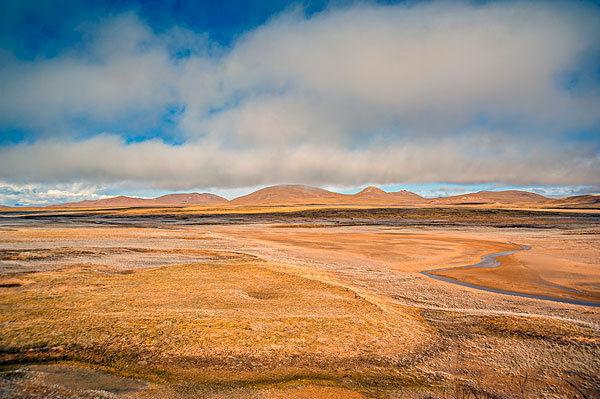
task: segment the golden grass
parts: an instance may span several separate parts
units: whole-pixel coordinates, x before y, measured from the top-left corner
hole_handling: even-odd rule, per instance
[[[423,344],[427,339],[427,330],[415,312],[399,308],[393,313],[385,312],[348,290],[273,270],[272,265],[249,257],[239,256],[209,263],[180,265],[125,274],[100,272],[84,268],[78,268],[30,275],[26,285],[0,290],[0,349],[2,362],[21,362],[63,359],[101,365],[126,374],[152,379],[178,380],[182,378],[206,382],[277,381],[300,377],[334,379],[348,374],[360,379],[393,379],[402,375],[393,366],[393,360],[407,355],[408,351]]]
[[[73,377],[77,381],[81,365],[153,382],[139,397],[294,398],[429,397],[448,398],[447,390],[460,383],[496,397],[518,397],[511,384],[528,373],[537,379],[530,381],[531,397],[575,395],[564,379],[580,383],[586,392],[592,392],[600,366],[597,309],[514,300],[442,283],[418,274],[421,270],[475,263],[483,255],[530,244],[534,249],[518,253],[523,261],[538,252],[558,260],[550,270],[545,262],[523,265],[549,281],[563,284],[565,276],[597,264],[597,237],[590,229],[576,230],[471,228],[392,228],[388,226],[317,227],[308,220],[301,226],[287,227],[283,224],[191,225],[163,225],[158,221],[145,227],[45,224],[16,226],[2,231],[0,290],[0,364],[22,366],[34,362],[58,362],[74,368]],[[575,280],[593,285],[595,275],[592,268]],[[519,273],[508,274],[515,281],[525,281]],[[54,373],[49,382],[61,380]]]

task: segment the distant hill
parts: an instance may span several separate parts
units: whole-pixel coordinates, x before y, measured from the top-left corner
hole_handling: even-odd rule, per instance
[[[208,193],[183,193],[181,194],[170,194],[159,197],[154,199],[157,204],[166,205],[207,205],[224,204],[230,202],[224,198],[214,194]]]
[[[600,209],[600,194],[588,194],[586,195],[581,195],[552,200],[550,201],[549,206],[553,207],[562,208],[589,208]]]
[[[302,185],[278,185],[261,189],[254,192],[237,198],[231,201],[231,204],[238,205],[306,205],[321,204],[354,205],[390,205],[413,204],[422,203],[427,201],[416,194],[406,191],[393,192],[388,193],[376,187],[370,186],[355,194],[342,194],[329,191],[324,189]]]
[[[61,207],[87,208],[116,207],[134,207],[157,206],[180,206],[203,205],[217,205],[229,203],[228,199],[209,193],[184,193],[182,194],[170,194],[155,198],[142,198],[123,196],[119,196],[96,200],[88,200],[77,202],[62,204]]]
[[[355,194],[351,195],[344,195],[343,202],[348,204],[367,205],[394,205],[417,204],[427,202],[424,198],[414,193],[404,190],[396,192],[386,192],[374,186],[370,186]]]
[[[344,199],[344,194],[335,193],[324,189],[302,185],[277,185],[264,188],[243,196],[238,197],[232,200],[230,204],[239,205],[291,205],[326,204],[339,203]]]
[[[353,195],[349,195],[345,196],[344,201],[345,202],[353,204],[361,204],[384,205],[390,205],[394,203],[394,198],[384,191],[374,186],[370,186]]]
[[[515,205],[541,205],[547,203],[550,199],[542,195],[525,191],[513,190],[507,190],[503,191],[483,191],[459,195],[431,199],[429,203],[443,205],[492,204]]]
[[[426,202],[428,201],[424,198],[415,193],[409,191],[403,190],[399,190],[401,191],[387,193],[400,201],[405,201],[408,203],[421,203]]]
[[[229,205],[244,206],[312,205],[324,205],[405,206],[453,206],[466,205],[531,207],[577,209],[600,209],[600,194],[592,194],[553,199],[534,193],[516,190],[494,191],[484,191],[430,199],[424,198],[409,191],[386,192],[378,187],[370,186],[355,194],[342,194],[320,188],[303,185],[275,185],[258,190],[230,201],[220,196],[208,193],[186,193],[170,194],[155,198],[143,198],[120,196],[96,200],[89,200],[50,206],[51,207],[84,208],[98,208],[176,206],[225,206]],[[15,208],[0,206],[0,209],[10,210]]]

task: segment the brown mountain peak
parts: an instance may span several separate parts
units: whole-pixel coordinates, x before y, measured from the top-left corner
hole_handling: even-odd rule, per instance
[[[304,204],[314,204],[331,203],[343,195],[336,193],[321,188],[303,185],[297,185],[285,184],[266,187],[246,195],[236,198],[230,202],[234,204],[247,205],[281,205]]]
[[[359,192],[358,194],[387,194],[386,192],[379,188],[375,186],[368,186]]]

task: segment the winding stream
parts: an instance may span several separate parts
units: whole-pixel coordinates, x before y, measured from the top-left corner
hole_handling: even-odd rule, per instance
[[[434,274],[432,273],[454,269],[479,268],[486,268],[490,269],[499,267],[502,264],[496,258],[510,255],[523,250],[529,250],[531,246],[523,245],[520,249],[500,252],[487,255],[481,258],[481,262],[471,265],[427,270],[420,273],[430,278],[441,281],[453,284],[489,292],[517,297],[535,299],[570,304],[595,307],[600,307],[600,302],[596,302],[577,299],[562,298],[546,295],[530,294],[484,286],[462,281],[449,277]],[[569,290],[566,286],[561,288]]]

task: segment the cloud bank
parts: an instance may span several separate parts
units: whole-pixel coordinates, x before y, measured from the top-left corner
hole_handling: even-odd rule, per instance
[[[589,158],[580,156],[586,149],[567,150],[555,148],[511,146],[499,142],[494,135],[477,134],[473,136],[440,138],[399,143],[389,147],[378,146],[355,150],[306,144],[275,150],[270,147],[227,149],[213,143],[201,143],[172,146],[156,140],[126,145],[114,136],[100,136],[77,142],[42,141],[31,145],[21,145],[0,150],[0,169],[19,164],[19,169],[10,175],[16,174],[24,181],[71,181],[74,170],[78,179],[103,183],[126,181],[145,186],[150,185],[164,189],[184,189],[198,187],[198,181],[205,187],[244,187],[284,181],[298,181],[321,185],[334,184],[351,186],[373,181],[383,184],[402,182],[444,181],[454,177],[477,182],[509,180],[515,184],[599,184],[596,154],[590,154]],[[503,164],[498,166],[499,158]]]
[[[7,52],[0,54],[0,126],[28,131],[26,141],[0,147],[0,179],[12,184],[122,184],[170,189],[202,187],[239,187],[287,182],[327,185],[358,185],[368,182],[384,184],[407,182],[497,182],[511,184],[600,185],[600,17],[600,8],[587,3],[509,1],[478,5],[460,2],[432,2],[390,6],[364,5],[333,9],[308,17],[300,10],[292,10],[247,33],[227,48],[218,47],[205,35],[176,27],[156,33],[131,12],[84,28],[87,40],[50,58],[22,60]]]

